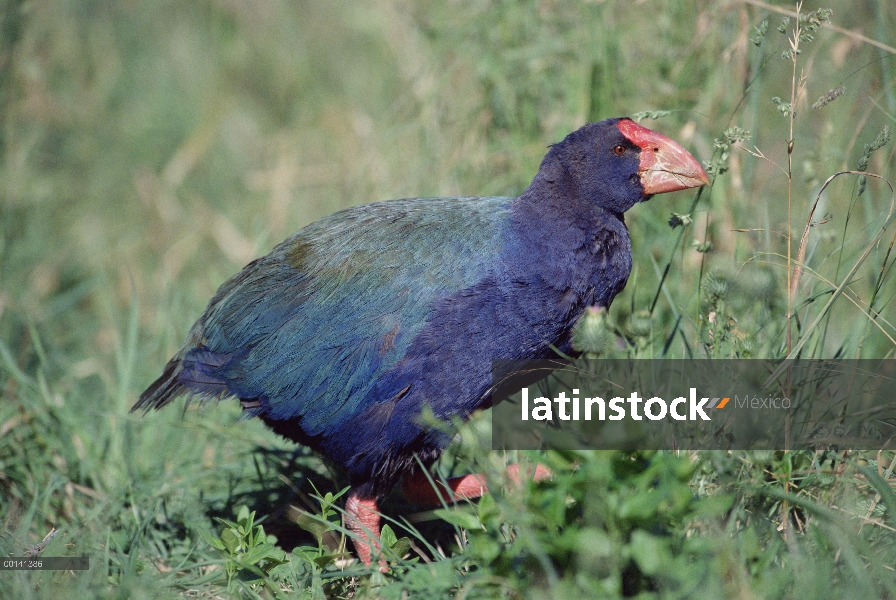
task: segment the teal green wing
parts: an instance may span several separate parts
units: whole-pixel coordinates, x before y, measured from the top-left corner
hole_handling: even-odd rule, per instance
[[[376,379],[395,365],[424,326],[437,302],[484,279],[497,263],[512,198],[463,198],[400,199],[344,210],[303,229],[224,284],[194,328],[182,353],[183,369],[179,376],[180,383],[196,393],[217,396],[230,394],[255,401],[246,403],[276,420],[297,418],[307,435],[316,435],[364,410]]]

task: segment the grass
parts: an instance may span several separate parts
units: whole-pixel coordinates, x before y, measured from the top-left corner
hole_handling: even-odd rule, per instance
[[[600,353],[636,357],[894,357],[896,320],[892,215],[894,147],[882,132],[896,125],[892,2],[831,2],[832,23],[801,39],[794,18],[777,30],[792,5],[730,3],[458,2],[442,6],[376,0],[370,3],[8,1],[0,6],[0,524],[0,551],[17,555],[55,530],[42,555],[88,555],[92,569],[80,573],[0,571],[0,595],[15,597],[491,597],[895,597],[894,452],[550,453],[517,457],[483,451],[486,420],[472,421],[439,464],[439,476],[481,470],[497,481],[510,459],[540,460],[557,473],[551,482],[487,496],[478,504],[427,514],[390,498],[393,572],[383,575],[347,562],[337,499],[347,482],[313,454],[275,437],[256,421],[238,422],[235,402],[183,415],[174,409],[144,418],[127,413],[140,391],[154,379],[220,282],[291,232],[340,208],[386,198],[454,194],[511,195],[525,189],[548,145],[589,120],[647,111],[669,111],[644,123],[675,138],[711,165],[712,185],[697,193],[658,198],[629,212],[635,266],[629,283],[601,324],[614,343]],[[843,93],[817,109],[816,100],[843,85]]]

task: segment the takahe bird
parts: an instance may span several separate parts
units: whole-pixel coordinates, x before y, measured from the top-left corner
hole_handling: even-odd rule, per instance
[[[167,364],[162,375],[141,396],[133,409],[160,409],[182,393],[206,398],[238,397],[247,416],[258,416],[277,433],[317,450],[347,471],[352,489],[346,505],[347,524],[357,535],[356,550],[368,566],[380,530],[377,501],[418,464],[431,465],[451,439],[444,429],[425,426],[419,417],[426,406],[438,419],[464,418],[490,403],[492,359],[521,360],[556,357],[555,349],[572,355],[571,330],[587,306],[608,306],[625,285],[632,266],[629,235],[622,213],[653,195],[700,186],[709,182],[699,162],[675,141],[624,118],[587,124],[550,148],[529,187],[518,197],[416,198],[373,203],[343,210],[305,227],[223,284],[189,333],[183,347]],[[472,497],[482,486],[479,478],[467,478],[452,485],[458,495]]]

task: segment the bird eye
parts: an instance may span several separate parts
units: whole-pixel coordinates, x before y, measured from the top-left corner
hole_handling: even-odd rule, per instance
[[[625,153],[626,149],[623,145],[617,145],[613,148],[613,152],[618,156],[620,156]]]

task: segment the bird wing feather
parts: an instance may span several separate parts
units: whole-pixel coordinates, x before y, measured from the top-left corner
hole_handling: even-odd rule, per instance
[[[220,383],[235,397],[259,400],[252,410],[276,420],[297,419],[307,435],[317,435],[363,411],[378,378],[396,364],[426,323],[438,301],[475,284],[495,268],[511,198],[464,198],[395,200],[342,211],[305,228],[225,282],[193,329],[181,354],[185,367],[178,377],[188,390],[220,396]]]

